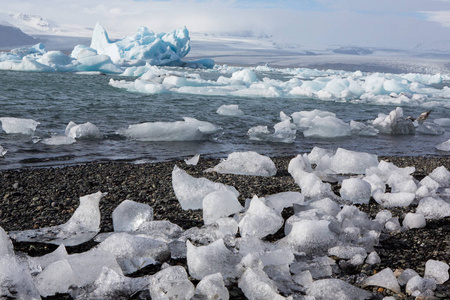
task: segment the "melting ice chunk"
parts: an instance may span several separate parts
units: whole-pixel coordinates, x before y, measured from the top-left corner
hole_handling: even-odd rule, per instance
[[[316,116],[315,118],[311,120],[310,127],[303,131],[303,135],[308,138],[308,137],[327,138],[335,138],[347,136],[351,136],[351,130],[350,125],[339,119],[333,116],[329,116],[323,117]]]
[[[307,293],[308,297],[309,296],[315,297],[315,299],[329,300],[342,299],[368,299],[371,297],[371,293],[362,289],[356,287],[339,279],[322,279],[313,282],[309,287]]]
[[[436,199],[431,197],[427,197],[420,200],[419,204],[416,210],[416,212],[424,215],[426,219],[441,219],[450,216],[450,203],[447,202],[441,199]]]
[[[442,284],[446,282],[449,278],[449,266],[447,263],[430,259],[426,262],[425,267],[425,273],[424,277],[427,278],[431,278],[435,280],[438,284]]]
[[[203,214],[203,219],[205,224],[211,224],[215,222],[221,218],[234,214],[244,209],[238,200],[236,195],[232,192],[228,191],[217,191],[206,195],[202,202]]]
[[[0,256],[9,254],[12,255],[14,254],[13,245],[8,235],[2,227],[0,227]]]
[[[297,192],[280,192],[282,193],[273,194],[266,197],[265,198],[265,202],[269,207],[273,208],[276,212],[281,214],[284,208],[293,206],[295,204],[299,205],[303,205],[304,203],[304,197],[301,193]]]
[[[148,205],[143,203],[139,203],[131,200],[125,200],[114,209],[112,216],[114,231],[119,232],[121,231],[126,232],[132,232],[137,230],[143,223],[148,222],[153,220],[153,209]]]
[[[378,115],[378,118],[373,121],[373,126],[377,129],[382,133],[396,135],[415,135],[415,128],[412,121],[403,118],[403,112],[402,108],[398,107],[395,110],[391,111],[389,115],[381,114]]]
[[[238,283],[239,288],[242,290],[247,299],[256,300],[256,299],[267,300],[272,299],[276,300],[287,299],[279,294],[275,283],[268,277],[266,273],[261,270],[257,269],[247,268],[239,280]]]
[[[100,218],[99,201],[106,193],[97,192],[80,198],[80,205],[75,211],[71,218],[65,223],[61,225],[32,230],[18,231],[11,231],[10,235],[14,240],[24,242],[38,242],[54,244],[63,244],[67,246],[72,246],[80,244],[90,240],[100,231]]]
[[[247,152],[234,152],[228,155],[227,159],[223,160],[217,165],[211,169],[206,170],[209,172],[213,171],[215,172],[229,174],[247,175],[262,176],[274,176],[276,173],[276,167],[272,160],[269,157],[261,155],[253,151],[249,151]]]
[[[2,127],[4,131],[8,134],[17,134],[32,135],[35,131],[37,127],[40,123],[35,121],[31,119],[26,119],[7,117],[2,117],[0,120],[2,123]]]
[[[185,163],[188,165],[195,165],[193,166],[197,165],[200,158],[200,154],[198,154],[194,155],[192,158],[188,159],[185,159]]]
[[[55,146],[62,145],[69,145],[75,143],[76,141],[75,139],[67,136],[51,136],[53,137],[43,139],[42,142],[43,144]]]
[[[0,145],[0,157],[4,157],[4,156],[7,152],[7,150],[3,147]]]
[[[89,122],[82,124],[77,124],[74,122],[70,121],[65,130],[65,134],[69,137],[75,139],[95,139],[102,138],[102,135],[99,130],[98,127],[93,124]]]
[[[230,105],[224,105],[220,106],[217,110],[217,114],[227,116],[239,116],[244,114],[244,112],[243,111],[239,109],[238,105],[232,104]]]
[[[191,176],[185,171],[181,169],[175,165],[172,174],[172,185],[176,196],[181,205],[182,209],[186,210],[191,209],[202,209],[202,204],[203,198],[210,193],[216,191],[227,191],[231,192],[237,196],[239,195],[238,191],[233,187],[218,183],[213,182],[205,178],[196,178]]]
[[[17,256],[7,254],[7,255],[0,255],[0,297],[8,299],[41,299],[39,292],[36,288],[27,266],[23,265],[16,257]]]
[[[390,268],[385,268],[387,269],[384,269],[378,273],[365,279],[362,284],[362,287],[371,286],[376,286],[385,288],[390,290],[396,293],[400,293],[401,292],[400,287],[395,276],[393,272]]]
[[[342,185],[340,191],[341,197],[345,200],[351,201],[353,203],[361,203],[368,204],[371,197],[371,185],[367,182],[361,179],[357,178],[351,178],[343,180]]]
[[[218,299],[229,300],[229,294],[228,290],[225,286],[223,278],[220,272],[205,276],[197,285],[195,292],[196,297],[200,299]]]
[[[189,281],[188,276],[184,267],[180,266],[167,266],[157,273],[150,277],[149,287],[151,299],[155,300],[178,299],[183,300],[187,300],[191,299],[194,295],[195,289],[194,285]]]
[[[331,157],[330,164],[329,168],[337,174],[365,174],[367,169],[373,167],[377,167],[379,163],[376,155],[363,152],[359,152],[347,150],[342,148],[338,148],[334,156]]]
[[[41,296],[45,297],[53,295],[57,293],[67,293],[71,285],[80,286],[80,281],[77,275],[72,268],[70,264],[66,259],[62,259],[51,264],[45,268],[42,272],[37,275],[34,279],[36,283],[36,287],[41,295]]]

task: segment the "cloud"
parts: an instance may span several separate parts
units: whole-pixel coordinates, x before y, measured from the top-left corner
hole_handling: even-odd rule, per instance
[[[450,11],[423,11],[422,13],[428,21],[436,22],[439,24],[444,27],[450,27]]]

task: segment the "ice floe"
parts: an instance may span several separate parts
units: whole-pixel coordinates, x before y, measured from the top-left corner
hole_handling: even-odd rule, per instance
[[[1,116],[0,121],[2,124],[2,129],[8,134],[16,134],[33,135],[37,127],[40,123],[36,121],[31,119],[27,119],[8,117],[2,117]]]

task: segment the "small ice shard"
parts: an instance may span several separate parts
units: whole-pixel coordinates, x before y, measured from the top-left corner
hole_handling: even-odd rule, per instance
[[[75,211],[71,218],[65,223],[61,225],[32,230],[18,231],[11,231],[10,234],[11,238],[17,241],[24,242],[38,242],[69,246],[79,245],[92,239],[100,230],[100,217],[99,200],[107,194],[105,193],[98,192],[96,193],[80,197],[80,205]]]
[[[124,274],[130,274],[148,265],[153,264],[162,263],[170,258],[170,251],[168,245],[164,242],[153,239],[145,235],[140,234],[136,235],[132,235],[127,233],[115,233],[107,238],[101,243],[94,248],[97,249],[109,252],[114,255]]]
[[[414,200],[415,198],[415,194],[413,193],[400,192],[398,193],[383,193],[383,192],[379,190],[373,192],[373,197],[376,202],[385,207],[406,207],[410,205]]]
[[[238,200],[236,195],[232,192],[228,191],[217,191],[206,195],[202,202],[204,224],[206,225],[211,224],[215,222],[219,219],[236,213],[244,209]]]
[[[435,280],[438,284],[444,284],[449,278],[449,266],[447,263],[430,259],[426,262],[425,267],[425,273],[424,277],[427,278],[431,278]]]
[[[276,167],[272,160],[268,157],[264,156],[252,151],[246,152],[234,152],[228,155],[227,159],[223,160],[219,164],[212,168],[207,170],[209,172],[215,172],[227,174],[247,175],[262,176],[274,176],[276,173]]]
[[[82,124],[77,124],[74,122],[70,121],[65,130],[65,134],[69,137],[75,139],[97,139],[102,138],[103,135],[100,132],[97,126],[89,122]]]
[[[335,247],[328,249],[328,254],[334,256],[338,257],[342,259],[350,259],[356,255],[359,254],[365,257],[367,256],[366,251],[365,249],[361,247],[349,246],[335,246]]]
[[[274,212],[280,213],[280,215],[284,208],[293,206],[295,204],[299,205],[303,205],[304,203],[304,197],[301,193],[297,192],[280,192],[282,193],[273,194],[266,197],[265,198],[265,203],[270,207],[276,211]]]
[[[40,123],[32,119],[25,119],[9,117],[2,117],[0,120],[1,121],[3,130],[8,134],[16,134],[33,135],[37,127]]]
[[[195,155],[189,159],[185,159],[185,163],[188,165],[195,165],[193,166],[197,165],[200,158],[200,154],[197,154]]]
[[[0,145],[0,157],[4,157],[4,156],[7,152],[7,150],[3,147]]]
[[[367,257],[365,263],[370,264],[368,265],[379,264],[381,261],[381,259],[377,253],[378,252],[372,251]]]
[[[443,127],[450,127],[450,118],[437,118],[439,119],[434,119],[434,123],[438,124]]]
[[[195,291],[195,295],[193,299],[200,299],[211,300],[218,299],[229,300],[229,294],[228,290],[225,286],[223,278],[221,273],[215,273],[210,275],[205,276],[197,285]]]
[[[401,107],[397,107],[395,110],[391,111],[389,115],[386,115],[381,113],[377,116],[379,117],[373,121],[373,126],[377,129],[382,133],[394,135],[415,135],[415,128],[412,121],[403,118],[403,110]]]
[[[342,181],[342,183],[340,191],[341,197],[345,200],[351,201],[352,203],[363,204],[368,204],[371,197],[371,187],[370,183],[358,178],[350,178]]]
[[[194,209],[201,209],[203,198],[210,193],[216,191],[229,191],[238,196],[239,192],[233,187],[218,183],[213,182],[205,178],[196,178],[191,176],[185,171],[175,165],[172,174],[172,185],[176,196],[183,210]]]
[[[153,220],[153,209],[148,204],[140,203],[130,200],[124,200],[115,208],[112,214],[113,227],[115,232],[133,232],[137,230],[143,223],[148,222]]]
[[[423,278],[419,276],[414,276],[416,277],[411,278],[406,285],[405,290],[407,294],[411,295],[420,296],[420,294],[424,293],[428,291],[434,291],[436,288],[436,282],[434,279],[430,278]]]
[[[53,137],[43,139],[42,142],[44,144],[54,146],[65,145],[69,145],[75,143],[76,141],[75,139],[67,136],[51,136]]]
[[[384,269],[378,273],[367,278],[362,282],[362,287],[372,286],[376,286],[385,288],[390,290],[396,293],[400,293],[401,291],[400,287],[395,276],[393,272],[390,268],[386,268]]]
[[[151,299],[156,300],[178,299],[183,300],[187,300],[191,299],[194,295],[195,291],[195,287],[189,280],[188,275],[184,267],[180,266],[167,266],[160,271],[150,277],[149,283],[149,287]]]
[[[393,217],[386,221],[385,225],[385,229],[390,232],[394,232],[402,230],[399,222],[398,217]]]
[[[317,116],[311,120],[310,127],[303,131],[303,135],[307,138],[313,137],[320,138],[336,138],[343,137],[351,135],[351,129],[349,124],[334,116],[327,116],[323,117]]]
[[[417,207],[416,212],[424,215],[426,219],[442,219],[446,217],[450,216],[450,203],[438,198],[436,199],[431,197],[427,197],[420,200],[419,204]]]
[[[67,293],[70,286],[74,285],[76,286],[80,286],[80,281],[78,277],[67,260],[63,259],[55,262],[49,265],[40,273],[34,278],[36,284],[36,288],[38,289],[41,296],[46,297],[54,295],[57,293]]]
[[[0,256],[7,255],[12,255],[14,254],[13,245],[8,235],[2,227],[0,227]]]
[[[398,278],[398,283],[399,281],[400,286],[404,287],[408,282],[410,279],[414,277],[420,275],[415,271],[413,270],[408,268],[401,273]]]
[[[332,156],[330,160],[330,164],[329,168],[336,174],[365,174],[367,169],[373,167],[377,167],[379,163],[378,160],[377,155],[361,152],[352,151],[341,148],[338,148],[334,156]]]
[[[308,297],[309,296],[315,297],[315,299],[328,300],[343,299],[350,300],[359,300],[368,299],[372,296],[369,292],[354,286],[342,280],[338,279],[322,279],[313,282],[308,288],[307,293]]]
[[[407,213],[403,221],[403,227],[408,228],[406,229],[422,228],[426,226],[426,221],[424,215],[419,213]]]
[[[328,257],[325,256],[321,257],[316,257],[312,260],[300,261],[290,264],[290,269],[291,273],[296,274],[301,273],[305,271],[309,271],[313,279],[318,279],[328,277],[330,277],[333,273],[330,260]]]
[[[190,241],[187,241],[187,264],[190,275],[194,278],[200,280],[209,275],[220,272],[224,278],[234,277],[236,272],[235,267],[239,261],[239,256],[227,249],[222,239],[220,239],[206,246],[195,247]]]
[[[256,126],[249,129],[247,133],[250,140],[259,141],[279,142],[286,143],[293,143],[296,138],[296,130],[291,127],[295,127],[291,122],[291,118],[282,112],[280,113],[281,122],[274,125],[274,133],[270,133],[267,126]]]
[[[36,288],[30,273],[28,267],[21,263],[17,257],[13,255],[7,254],[0,256],[0,298],[9,299],[41,299],[39,292]]]
[[[239,223],[239,227],[241,236],[252,235],[262,238],[270,234],[276,233],[282,226],[284,222],[283,218],[272,209],[265,204],[255,195],[252,199],[249,207],[242,218]]]
[[[287,299],[279,294],[278,295],[278,290],[274,281],[273,281],[261,270],[257,269],[247,268],[241,277],[238,281],[238,285],[246,297],[247,299],[254,300],[276,300]]]
[[[216,112],[217,112],[217,114],[225,116],[239,116],[244,115],[244,113],[240,108],[239,110],[239,106],[234,104],[230,104],[232,105],[223,105],[218,108]]]
[[[57,261],[64,260],[69,256],[65,247],[62,243],[56,250],[52,252],[42,256],[33,257],[29,258],[35,263],[40,266],[41,269],[44,269],[49,265]]]

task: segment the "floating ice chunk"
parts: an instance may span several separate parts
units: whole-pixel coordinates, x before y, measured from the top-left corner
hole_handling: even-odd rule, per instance
[[[373,192],[373,196],[374,200],[381,205],[385,207],[406,207],[408,206],[413,202],[415,198],[415,194],[413,193],[407,193],[403,192],[397,193],[383,193],[382,191],[378,190]]]
[[[378,254],[374,251],[373,250],[367,257],[365,262],[370,265],[377,264],[379,264],[381,261],[381,259]]]
[[[224,278],[233,277],[236,275],[235,267],[240,260],[238,256],[226,248],[223,240],[220,239],[206,246],[194,247],[189,240],[187,243],[187,264],[190,275],[194,278],[200,280],[204,278],[205,276],[214,274],[218,272],[221,273]]]
[[[276,285],[262,270],[247,268],[241,277],[238,281],[238,285],[246,297],[247,299],[254,300],[277,300],[286,299],[285,297],[281,296],[278,292]]]
[[[119,74],[123,72],[123,69],[114,63],[108,55],[94,55],[90,56],[79,57],[77,61],[76,70],[80,72],[94,72],[98,71],[102,73],[112,73]]]
[[[362,283],[362,287],[372,286],[376,286],[385,288],[390,290],[396,293],[400,293],[401,291],[400,287],[395,276],[393,272],[390,268],[385,268],[376,274],[365,279]]]
[[[40,122],[36,122],[35,120],[29,119],[25,119],[9,117],[2,117],[0,120],[2,123],[2,127],[4,131],[8,134],[17,134],[32,135],[35,131]]]
[[[450,127],[450,118],[437,118],[439,119],[434,119],[434,123],[435,123],[443,127]]]
[[[315,109],[316,110],[308,111],[295,112],[290,116],[292,116],[293,122],[299,130],[303,131],[311,127],[313,123],[311,122],[317,117],[323,118],[327,117],[331,117],[335,118],[336,116],[333,112],[323,111]]]
[[[337,174],[365,174],[367,169],[372,167],[376,167],[379,165],[377,155],[361,152],[352,151],[341,148],[338,148],[335,155],[331,159],[329,168]]]
[[[152,122],[130,125],[127,129],[119,130],[118,133],[130,139],[141,141],[188,141],[207,140],[215,134],[219,132],[221,128],[208,122],[198,120],[194,118],[184,117],[184,121],[168,122]]]
[[[240,84],[251,85],[251,84],[259,81],[259,80],[256,74],[249,68],[245,68],[245,69],[240,70],[233,73],[230,79],[230,83],[235,84]]]
[[[115,208],[112,214],[112,219],[113,223],[114,231],[119,232],[133,232],[137,230],[143,223],[148,222],[153,220],[153,209],[148,205],[143,203],[139,203],[131,200],[124,200]]]
[[[351,120],[350,123],[351,133],[355,135],[364,136],[376,136],[379,132],[379,130],[375,128],[371,125],[367,125],[363,123]]]
[[[43,144],[55,146],[64,145],[69,145],[75,143],[76,141],[75,139],[67,136],[51,136],[53,137],[43,139],[42,142]]]
[[[217,191],[206,195],[202,202],[203,216],[204,223],[207,225],[215,222],[219,219],[236,213],[244,209],[238,200],[236,195],[232,192],[228,191]]]
[[[223,278],[220,273],[216,273],[209,275],[205,276],[197,285],[195,291],[195,295],[193,299],[202,299],[209,300],[218,299],[229,300],[229,294],[228,290],[225,286]]]
[[[450,187],[450,171],[446,170],[448,169],[443,166],[441,166],[433,170],[433,172],[428,175],[430,178],[437,182],[438,182],[441,187]]]
[[[11,231],[10,236],[17,241],[26,242],[38,242],[54,244],[63,244],[67,246],[72,246],[80,244],[90,240],[100,231],[100,219],[99,200],[107,194],[105,193],[99,192],[81,197],[80,198],[80,205],[75,211],[71,218],[65,223],[61,225],[32,230],[18,231]]]
[[[205,178],[196,178],[191,176],[185,171],[181,169],[175,165],[172,174],[172,185],[176,196],[181,205],[182,209],[186,210],[191,209],[202,209],[202,204],[203,198],[210,193],[216,191],[227,191],[231,192],[237,196],[240,194],[234,187],[229,186],[219,183],[212,182]]]
[[[149,287],[151,299],[155,300],[178,299],[183,300],[187,300],[191,299],[194,295],[195,290],[195,286],[189,281],[188,276],[185,269],[181,266],[168,266],[150,277]]]
[[[447,263],[430,259],[426,262],[425,267],[425,272],[424,277],[426,278],[430,278],[434,279],[437,283],[438,284],[444,284],[449,278],[449,266]]]
[[[39,292],[36,288],[29,271],[28,268],[19,261],[16,256],[7,254],[7,255],[0,255],[0,297],[7,299],[41,299]]]
[[[36,284],[36,288],[38,289],[41,296],[45,297],[53,295],[57,293],[67,293],[70,286],[74,285],[76,286],[80,286],[80,281],[78,277],[67,260],[63,259],[55,262],[46,267],[45,269],[34,278]]]
[[[350,178],[342,181],[342,185],[340,190],[340,194],[343,199],[350,201],[353,203],[368,204],[371,197],[371,185],[367,182],[361,179],[357,178]]]
[[[218,108],[216,112],[217,112],[217,114],[225,116],[239,116],[244,115],[244,113],[240,108],[239,110],[239,106],[235,104],[230,104],[232,105],[223,105]]]
[[[267,236],[267,235],[276,233],[282,226],[284,221],[280,214],[276,213],[273,209],[269,207],[255,195],[252,199],[249,207],[245,214],[239,223],[239,227],[241,236],[252,235],[256,236],[260,238]]]
[[[250,140],[259,141],[281,142],[284,143],[292,143],[296,138],[296,129],[292,129],[290,118],[281,121],[273,126],[275,130],[273,134],[268,130],[267,126],[258,126],[250,128],[247,133]],[[283,112],[280,113],[283,114]]]
[[[2,227],[0,227],[0,257],[8,254],[12,255],[14,254],[13,245],[8,235]]]
[[[276,167],[272,160],[269,157],[261,155],[253,151],[249,151],[247,152],[234,152],[228,155],[227,159],[223,160],[217,165],[211,169],[206,170],[209,172],[213,171],[215,172],[227,174],[249,175],[260,176],[274,176],[276,173]]]
[[[426,226],[426,221],[424,215],[419,213],[407,213],[403,221],[403,226],[406,228],[411,229],[418,228],[422,228]]]
[[[371,297],[371,293],[362,289],[356,287],[342,280],[338,279],[322,279],[313,282],[308,288],[307,293],[308,297],[309,296],[315,297],[315,299],[328,300],[343,299],[350,300],[357,300],[368,299]]]
[[[104,240],[104,241],[95,247],[97,249],[109,252],[114,255],[122,270],[126,274],[130,274],[140,269],[141,268],[151,264],[162,263],[170,258],[170,251],[168,245],[161,241],[153,239],[141,234],[137,235],[133,235],[126,233],[115,233]]]
[[[4,157],[4,156],[7,152],[7,150],[3,147],[0,145],[0,157]]]
[[[450,216],[450,203],[447,202],[441,199],[437,199],[430,197],[425,198],[421,199],[417,208],[416,212],[424,215],[426,219],[441,219]]]
[[[437,145],[436,148],[438,150],[448,152],[450,151],[450,139],[442,143]]]
[[[188,159],[185,159],[185,163],[188,165],[195,165],[193,166],[197,165],[200,158],[200,154],[198,154],[194,155],[192,158]]]
[[[65,130],[65,134],[69,137],[75,139],[95,139],[102,138],[102,135],[97,127],[93,124],[89,122],[83,124],[79,124],[79,125],[74,122],[70,121]]]
[[[339,119],[333,116],[320,117],[318,116],[311,120],[309,128],[303,131],[303,135],[308,138],[308,137],[329,138],[335,138],[349,136],[351,135],[350,125]]]
[[[295,251],[300,252],[304,252],[308,254],[315,253],[313,254],[327,253],[328,249],[336,245],[337,241],[337,237],[329,228],[330,222],[325,220],[301,220],[301,221],[294,223],[291,232],[284,238],[280,240],[281,244],[286,244],[292,246]]]
[[[52,252],[42,256],[35,257],[31,257],[31,260],[38,265],[39,265],[42,270],[44,269],[51,264],[58,261],[67,259],[68,255],[69,256],[65,247],[62,243],[56,250]]]
[[[417,128],[416,127],[416,132],[418,132],[422,134],[433,135],[442,135],[445,131],[442,127],[435,123],[431,122],[424,122],[420,124],[419,124]]]
[[[398,278],[398,283],[399,281],[400,286],[404,287],[410,279],[416,276],[419,276],[419,274],[415,271],[411,269],[408,268],[403,271]]]
[[[280,213],[280,215],[284,208],[293,206],[295,204],[299,205],[303,205],[304,203],[304,197],[301,193],[297,192],[280,192],[282,193],[273,194],[266,197],[265,198],[265,203],[270,207],[276,211],[274,212]]]
[[[412,295],[419,296],[423,293],[425,293],[428,291],[434,291],[436,288],[436,282],[434,279],[428,278],[423,278],[419,276],[414,276],[416,277],[411,278],[406,285],[405,289],[407,294]]]
[[[415,134],[415,128],[412,121],[403,118],[403,112],[402,108],[398,107],[395,110],[391,111],[389,115],[381,114],[378,115],[378,118],[373,121],[373,126],[377,129],[382,133],[396,135],[411,135]]]

